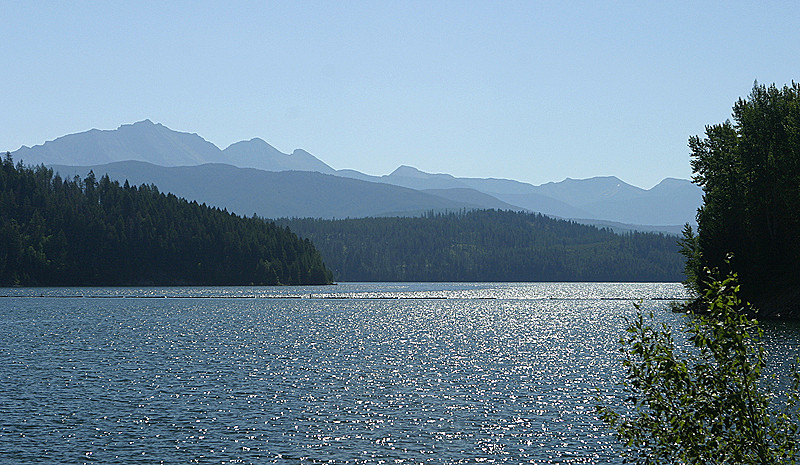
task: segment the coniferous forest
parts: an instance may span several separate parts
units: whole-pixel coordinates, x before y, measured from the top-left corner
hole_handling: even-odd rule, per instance
[[[431,213],[422,217],[394,217],[332,220],[312,219],[281,219],[277,223],[289,227],[299,235],[314,242],[339,281],[346,281],[680,281],[684,279],[683,258],[678,251],[677,238],[660,234],[635,232],[620,235],[609,230],[551,218],[544,215],[506,211],[484,210],[439,214]]]
[[[0,165],[0,285],[51,286],[86,285],[265,285],[325,284],[333,282],[331,273],[324,265],[321,255],[308,240],[301,240],[289,230],[256,218],[245,218],[159,192],[155,185],[130,186],[126,181],[123,186],[103,175],[98,181],[92,172],[85,178],[63,179],[45,166],[30,168],[14,162],[8,154]]]

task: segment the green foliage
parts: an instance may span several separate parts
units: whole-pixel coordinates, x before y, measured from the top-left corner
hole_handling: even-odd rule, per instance
[[[616,430],[617,437],[625,445],[628,458],[639,464],[778,464],[796,463],[799,431],[797,375],[785,409],[777,411],[770,403],[774,398],[764,386],[761,376],[764,369],[764,350],[760,341],[762,332],[757,321],[750,318],[749,305],[741,300],[737,275],[732,273],[722,279],[708,281],[704,300],[707,305],[704,314],[690,317],[685,333],[690,349],[678,350],[669,327],[646,321],[641,312],[632,320],[622,341],[623,364],[627,372],[624,388],[627,393],[627,410],[619,411],[607,406],[598,407],[603,420]]]
[[[723,266],[727,253],[735,253],[734,265],[740,274],[743,295],[757,305],[777,291],[800,288],[800,275],[795,271],[800,258],[800,158],[800,83],[778,89],[774,85],[767,87],[756,83],[748,99],[739,99],[733,107],[733,121],[706,127],[705,138],[691,137],[689,141],[695,182],[704,189],[704,204],[698,212],[698,236],[697,249],[701,267],[715,268]],[[704,288],[701,275],[693,276],[695,287]]]
[[[300,240],[289,230],[256,218],[244,219],[221,210],[161,193],[153,185],[131,186],[126,182],[123,186],[104,175],[98,180],[92,172],[84,179],[65,180],[46,167],[26,168],[19,162],[16,166],[8,153],[0,168],[0,285],[162,285],[183,284],[214,285],[259,284],[324,284],[333,280],[311,242]]]
[[[310,219],[279,220],[279,224],[287,225],[299,235],[313,241],[339,280],[346,281],[679,281],[683,279],[682,262],[674,236],[638,232],[616,234],[609,230],[551,218],[542,215],[507,211],[484,210],[455,213],[428,214],[423,217],[396,217],[332,220]]]

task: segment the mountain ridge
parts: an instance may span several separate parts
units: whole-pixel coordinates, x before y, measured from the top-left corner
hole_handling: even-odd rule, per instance
[[[409,189],[431,197],[412,195],[406,191],[402,195],[401,210],[374,208],[347,208],[348,214],[358,216],[381,215],[438,208],[504,208],[538,212],[557,217],[582,221],[602,221],[632,225],[671,226],[693,223],[696,210],[702,203],[702,190],[687,180],[666,178],[650,189],[633,186],[613,176],[601,176],[584,179],[568,179],[536,186],[516,180],[492,178],[460,178],[444,173],[427,173],[409,165],[401,165],[390,174],[381,176],[368,175],[354,170],[336,170],[303,149],[294,149],[291,154],[284,154],[259,137],[233,143],[223,150],[195,133],[175,131],[148,119],[123,125],[114,130],[92,130],[68,135],[31,147],[24,146],[12,153],[13,158],[29,164],[44,164],[49,166],[96,167],[129,160],[144,162],[168,168],[213,164],[230,175],[221,165],[260,170],[266,172],[316,172],[340,178]],[[269,201],[295,205],[299,212],[326,210],[322,208],[299,205],[288,197],[276,197]],[[340,195],[330,195],[329,204],[335,200],[351,204],[365,203],[367,199]],[[387,192],[400,192],[372,187],[385,201]],[[419,208],[410,208],[409,195],[420,200]],[[295,189],[313,189],[313,185],[299,185]],[[344,211],[335,205],[328,205],[330,211]],[[229,199],[230,202],[247,203],[244,199]],[[295,175],[285,174],[284,178],[300,179]],[[244,196],[252,196],[256,193],[240,192]],[[339,183],[340,187],[355,185]]]

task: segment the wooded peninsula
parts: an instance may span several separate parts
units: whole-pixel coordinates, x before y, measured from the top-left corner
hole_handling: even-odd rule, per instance
[[[172,285],[274,285],[327,284],[332,282],[333,276],[323,263],[322,257],[309,240],[302,240],[289,230],[258,218],[243,218],[219,209],[180,199],[171,194],[160,193],[155,185],[130,186],[126,181],[123,186],[103,175],[98,181],[92,172],[85,178],[63,179],[45,166],[32,167],[15,164],[8,153],[0,166],[0,285],[49,286]]]

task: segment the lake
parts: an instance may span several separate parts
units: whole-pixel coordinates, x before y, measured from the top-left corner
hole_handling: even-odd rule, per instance
[[[615,397],[621,372],[617,342],[636,301],[674,325],[686,317],[669,312],[669,301],[687,297],[680,283],[347,283],[324,287],[43,288],[0,290],[0,453],[5,461],[20,463],[423,463],[621,463],[612,433],[594,416],[597,395]],[[796,330],[776,327],[775,346],[784,351],[796,348]]]

